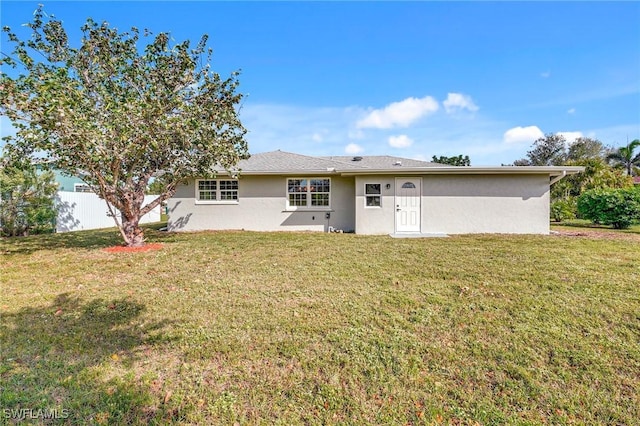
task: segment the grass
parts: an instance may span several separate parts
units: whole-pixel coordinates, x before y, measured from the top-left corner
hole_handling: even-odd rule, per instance
[[[560,223],[552,222],[552,229],[575,228],[582,228],[590,230],[603,230],[607,231],[612,230],[611,226],[602,225],[594,224],[588,220],[580,219],[575,219],[571,220],[568,220]],[[631,224],[630,228],[626,229],[616,230],[617,233],[640,234],[640,223]]]
[[[101,248],[120,243],[114,230],[82,232],[1,240],[0,409],[0,422],[13,423],[9,409],[47,410],[64,414],[58,420],[30,419],[34,423],[75,424],[515,424],[637,424],[640,417],[640,239],[593,236],[458,236],[445,239],[403,239],[345,234],[218,232],[170,234],[148,229],[149,241],[164,243],[163,250],[140,253],[107,253]]]

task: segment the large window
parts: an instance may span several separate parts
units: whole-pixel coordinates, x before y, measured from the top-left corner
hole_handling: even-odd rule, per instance
[[[377,183],[365,183],[365,207],[381,207],[381,184]]]
[[[287,208],[291,209],[308,208],[330,208],[330,178],[296,178],[294,179],[287,179]]]
[[[213,179],[203,180],[196,180],[196,201],[205,203],[226,202],[238,202],[238,180]]]

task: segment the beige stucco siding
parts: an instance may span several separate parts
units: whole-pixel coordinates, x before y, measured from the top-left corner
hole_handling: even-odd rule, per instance
[[[506,233],[547,234],[549,230],[549,175],[538,174],[534,175],[422,175],[421,218],[420,228],[422,233],[442,233],[451,234],[474,233]],[[386,234],[395,232],[395,177],[379,176],[357,176],[356,181],[356,232],[362,234]],[[382,183],[382,208],[365,208],[364,183]]]
[[[175,195],[168,201],[169,215],[168,230],[181,231],[239,229],[259,231],[274,231],[283,230],[298,231],[302,230],[325,231],[331,226],[337,229],[354,230],[355,226],[354,190],[353,177],[331,176],[331,205],[329,210],[295,211],[286,211],[286,176],[243,176],[239,179],[238,204],[197,204],[195,197],[195,180],[190,181],[178,187]],[[326,219],[327,212],[331,218]]]
[[[422,232],[429,233],[443,232],[449,234],[474,233],[508,233],[545,234],[549,233],[549,177],[545,175],[496,175],[492,176],[423,176],[422,221]]]
[[[355,231],[359,234],[369,234],[376,235],[389,234],[394,232],[395,220],[395,205],[394,194],[395,178],[392,176],[357,176],[355,184],[356,202],[356,226]],[[366,207],[365,202],[365,185],[369,183],[374,184],[378,183],[381,184],[381,207]],[[389,189],[386,188],[389,184]]]

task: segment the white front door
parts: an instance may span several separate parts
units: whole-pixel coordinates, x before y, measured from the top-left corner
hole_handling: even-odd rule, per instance
[[[395,206],[396,210],[395,221],[395,232],[420,232],[421,210],[421,178],[396,178],[395,199]]]

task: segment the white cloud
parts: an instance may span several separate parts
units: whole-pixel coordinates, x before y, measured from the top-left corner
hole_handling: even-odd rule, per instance
[[[323,138],[322,134],[318,133],[314,133],[312,136],[312,140],[316,142],[322,142]]]
[[[473,112],[479,109],[475,104],[470,96],[459,93],[448,93],[447,99],[443,103],[444,106],[447,113],[452,113],[463,110],[467,110]]]
[[[569,114],[573,114],[577,111],[576,110],[575,108],[571,108],[566,112]]]
[[[544,134],[537,126],[533,126],[523,127],[519,126],[510,129],[505,132],[503,136],[503,139],[505,143],[514,145],[519,144],[531,144],[537,139],[544,136]]]
[[[550,71],[547,71],[540,73],[540,77],[545,78],[549,78],[551,76],[551,72]]]
[[[364,151],[363,147],[359,145],[354,143],[349,143],[344,149],[345,153],[350,155],[354,154],[358,154]]]
[[[422,117],[432,114],[439,109],[439,103],[430,95],[420,99],[411,97],[399,102],[394,102],[381,109],[376,109],[372,111],[365,117],[356,123],[357,128],[370,128],[387,129],[397,127],[406,127]]]
[[[406,135],[400,135],[396,136],[390,136],[388,140],[389,147],[390,146],[394,148],[406,148],[410,147],[413,143],[414,141]]]
[[[544,134],[534,126],[530,126],[534,130],[522,143],[517,143],[519,133],[526,133],[526,126],[504,134],[510,126],[501,121],[489,120],[485,115],[466,120],[462,126],[459,118],[455,115],[446,114],[442,105],[442,112],[429,117],[428,122],[412,126],[410,131],[400,131],[396,129],[359,129],[354,126],[357,121],[371,111],[356,105],[344,107],[320,107],[273,104],[257,104],[249,102],[242,109],[241,116],[244,126],[250,130],[247,136],[250,152],[254,154],[278,149],[308,155],[390,155],[401,151],[403,157],[430,159],[434,155],[469,155],[473,165],[491,165],[508,164],[519,158],[523,158],[532,142]],[[604,142],[620,146],[626,142],[626,135],[640,135],[640,127],[635,124],[613,129],[587,128],[578,127],[586,136],[592,133]],[[401,150],[390,146],[389,138],[404,133],[414,141],[412,145]],[[322,142],[317,142],[311,137],[316,133],[322,136]]]
[[[557,132],[556,134],[564,137],[567,143],[573,143],[576,139],[584,136],[582,132],[576,131],[572,132]]]

